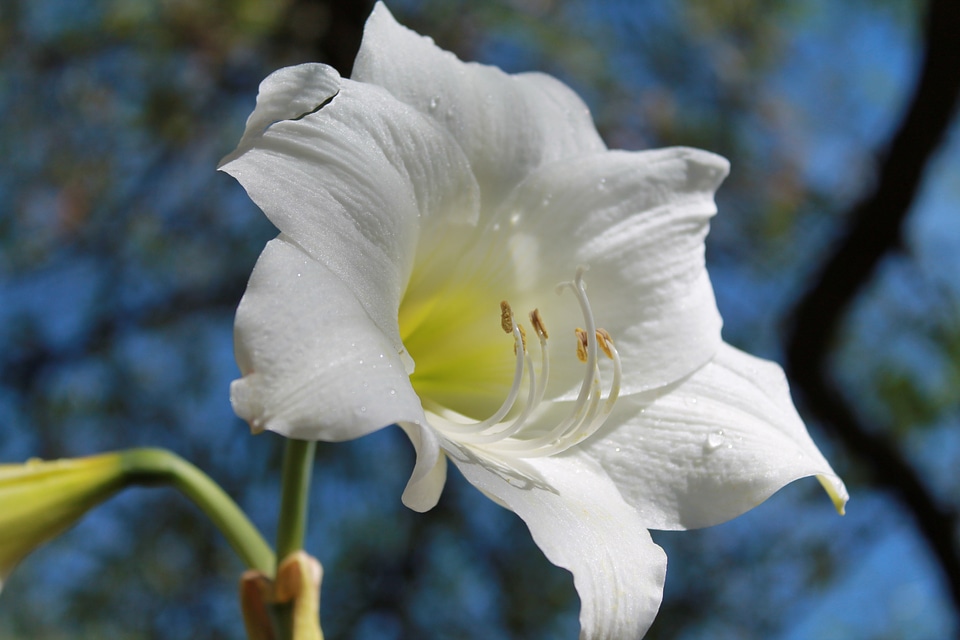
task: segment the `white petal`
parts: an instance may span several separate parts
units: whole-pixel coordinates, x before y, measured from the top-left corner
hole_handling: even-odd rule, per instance
[[[792,404],[783,371],[776,364],[759,359],[724,344],[713,360],[702,369],[646,404],[641,396],[622,398],[614,414],[597,435],[581,446],[583,451],[597,459],[650,528],[679,529],[709,526],[728,520],[754,507],[788,483],[806,476],[818,475],[841,513],[848,496],[844,485],[816,447]]]
[[[413,109],[395,100],[383,89],[346,80],[333,81],[329,67],[312,65],[279,71],[262,83],[257,109],[240,148],[220,167],[238,180],[275,225],[296,244],[335,273],[354,294],[369,315],[398,351],[402,348],[397,328],[397,309],[413,263],[422,223],[430,222],[432,239],[444,225],[473,225],[478,215],[478,188],[463,153],[451,136]],[[275,121],[261,132],[262,124],[283,113],[302,115],[299,119]],[[320,100],[323,108],[303,115],[301,109]],[[296,106],[284,112],[276,103],[289,99]],[[327,90],[318,92],[318,84]]]
[[[609,331],[623,360],[623,394],[660,387],[684,377],[708,361],[719,348],[721,321],[704,263],[704,240],[716,208],[712,195],[729,168],[726,159],[686,147],[635,153],[612,151],[547,165],[521,183],[485,231],[471,259],[464,260],[461,270],[478,272],[499,285],[500,292],[521,314],[538,307],[551,334],[552,379],[559,394],[577,386],[584,372],[574,356],[573,328],[584,325],[575,297],[568,292],[557,297],[553,289],[562,280],[572,279],[578,266],[588,266],[584,279],[597,325]]]
[[[483,190],[488,209],[536,166],[562,158],[601,150],[605,148],[595,129],[588,109],[575,93],[556,79],[543,74],[508,75],[496,67],[462,62],[451,53],[438,48],[430,38],[422,36],[398,24],[382,2],[377,4],[366,25],[362,44],[354,65],[353,79],[385,87],[397,98],[431,117],[454,135],[466,153]]]
[[[267,244],[254,270],[238,310],[235,328],[235,350],[243,378],[231,384],[231,401],[238,415],[248,421],[255,431],[267,429],[296,439],[337,441],[355,438],[396,422],[424,420],[419,401],[411,386],[400,356],[389,339],[364,310],[354,293],[333,273],[282,236]]]
[[[546,458],[502,462],[479,457],[473,452],[453,446],[447,453],[467,479],[480,490],[516,513],[526,522],[536,543],[551,562],[572,572],[581,601],[581,640],[640,638],[652,622],[660,605],[666,568],[666,557],[662,549],[654,544],[636,511],[626,504],[611,481],[594,461],[577,454]]]
[[[308,63],[276,70],[260,83],[255,109],[247,119],[244,133],[236,150],[222,160],[220,164],[222,166],[246,152],[266,130],[271,125],[282,120],[295,120],[313,111],[338,93],[340,85],[340,76],[336,70],[326,65],[315,63]]]
[[[403,504],[414,511],[425,512],[436,506],[446,481],[447,465],[446,457],[440,449],[437,434],[423,423],[414,424],[402,422],[398,424],[409,437],[416,451],[416,464],[402,497]]]

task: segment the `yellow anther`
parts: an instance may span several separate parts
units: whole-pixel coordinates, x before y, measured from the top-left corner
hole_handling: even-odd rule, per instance
[[[541,316],[538,309],[534,309],[530,314],[530,320],[535,331],[540,338],[545,339],[549,337]]]
[[[598,345],[608,358],[614,359],[614,355],[611,348],[613,344],[612,338],[608,332],[601,328],[596,328],[596,334]]]
[[[510,335],[513,331],[514,318],[512,310],[509,304],[505,299],[500,302],[501,316],[501,326],[504,332]]]
[[[588,353],[587,349],[588,345],[588,335],[585,329],[580,328],[576,328],[575,332],[577,339],[577,356],[580,361],[584,363],[588,361]]]

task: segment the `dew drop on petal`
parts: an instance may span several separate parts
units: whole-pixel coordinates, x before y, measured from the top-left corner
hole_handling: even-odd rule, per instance
[[[430,111],[436,110],[440,102],[440,96],[434,96],[430,99],[429,106]]]
[[[723,445],[725,439],[723,430],[718,430],[709,434],[708,435],[706,441],[706,447],[708,451],[714,451]]]

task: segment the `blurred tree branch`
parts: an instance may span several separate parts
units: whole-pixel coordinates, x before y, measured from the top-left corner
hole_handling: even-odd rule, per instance
[[[960,88],[960,3],[954,0],[932,0],[928,6],[924,31],[925,43],[921,74],[904,119],[889,144],[876,187],[849,211],[850,227],[829,256],[811,288],[802,297],[792,313],[794,323],[787,347],[787,368],[809,411],[840,439],[852,455],[865,465],[876,483],[895,492],[913,516],[943,568],[956,608],[960,612],[960,552],[955,541],[958,515],[938,504],[911,464],[882,430],[868,428],[843,396],[830,370],[830,355],[841,325],[858,293],[870,281],[880,260],[901,247],[902,226],[918,193],[927,165],[944,138],[956,110]]]

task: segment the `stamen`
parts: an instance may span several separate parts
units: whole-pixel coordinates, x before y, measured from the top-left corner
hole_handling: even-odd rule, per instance
[[[540,380],[538,381],[533,366],[532,359],[525,353],[524,362],[529,373],[529,388],[527,402],[521,413],[510,424],[502,423],[503,429],[490,431],[484,425],[491,422],[495,416],[483,422],[472,425],[474,432],[462,434],[458,436],[461,441],[473,444],[488,444],[497,442],[513,436],[524,427],[531,414],[542,402],[546,386],[546,380],[549,374],[549,358],[546,346],[546,329],[537,331],[540,343],[541,359]],[[521,336],[525,336],[522,327],[515,324],[515,328],[520,330]],[[535,314],[539,319],[539,312],[531,312],[531,319]],[[518,385],[520,377],[516,377],[514,387]],[[538,325],[543,329],[542,318]],[[515,340],[514,349],[516,355],[517,347]]]
[[[540,343],[541,361],[539,373],[535,371],[531,357],[527,352],[525,331],[515,320],[512,309],[507,301],[501,301],[501,329],[513,335],[516,363],[513,383],[502,405],[493,415],[481,422],[462,422],[463,417],[441,407],[430,410],[441,423],[435,426],[459,441],[525,457],[537,457],[559,453],[593,435],[609,416],[618,397],[622,375],[620,358],[609,332],[596,327],[583,280],[584,268],[579,268],[574,279],[558,286],[558,294],[568,287],[577,298],[586,328],[576,329],[578,359],[587,365],[577,398],[568,417],[532,438],[519,436],[543,401],[549,372],[548,333],[538,310],[534,309],[528,316]],[[607,397],[603,400],[598,361],[598,349],[613,361],[613,377]],[[527,402],[517,416],[509,422],[501,422],[515,405],[525,371],[528,377]]]
[[[578,341],[577,355],[579,359],[586,362],[587,370],[571,414],[548,432],[538,437],[527,439],[511,439],[498,443],[498,447],[528,457],[539,457],[559,453],[584,440],[597,431],[609,415],[618,396],[621,378],[621,365],[619,356],[607,331],[596,329],[591,307],[587,298],[582,278],[583,268],[577,270],[575,280],[558,285],[558,292],[569,287],[577,297],[587,329],[576,330]],[[600,401],[602,394],[599,381],[600,373],[597,361],[598,343],[602,344],[602,349],[614,362],[614,375],[608,397],[601,408]]]
[[[504,300],[500,302],[501,314],[501,327],[508,333],[512,333],[514,337],[514,349],[516,360],[514,380],[506,398],[500,408],[492,415],[482,422],[462,423],[446,419],[443,428],[457,434],[457,438],[466,441],[468,434],[480,432],[498,424],[509,412],[513,408],[518,395],[527,358],[525,348],[525,339],[521,329],[514,320],[512,310],[508,302]],[[531,377],[531,397],[535,392],[533,388],[534,381]]]

